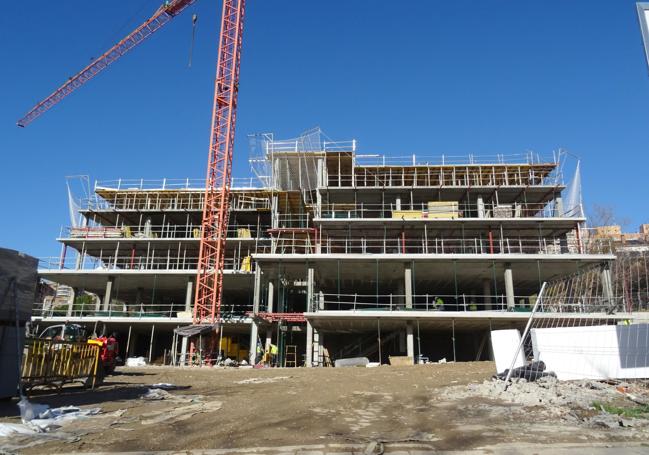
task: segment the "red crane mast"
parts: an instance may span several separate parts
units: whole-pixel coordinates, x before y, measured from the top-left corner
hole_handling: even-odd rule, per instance
[[[211,134],[201,232],[200,248],[193,320],[195,324],[207,322],[213,324],[218,322],[220,315],[226,240],[229,212],[232,160],[235,132],[237,102],[245,0],[224,0],[223,7],[211,130]]]
[[[226,239],[229,215],[232,161],[235,134],[236,114],[245,0],[224,0],[223,4],[210,137],[210,141],[201,231],[199,259],[197,269],[197,281],[193,319],[194,324],[217,324],[220,317]],[[70,78],[50,95],[35,105],[17,124],[23,128],[150,36],[196,0],[174,0],[166,2],[145,22],[74,76]]]

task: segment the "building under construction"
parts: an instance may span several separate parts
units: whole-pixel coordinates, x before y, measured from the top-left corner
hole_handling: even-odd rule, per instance
[[[358,153],[355,141],[333,143],[315,129],[293,140],[277,141],[270,135],[257,135],[251,165],[255,177],[233,181],[221,313],[221,350],[230,359],[251,361],[257,344],[278,346],[280,366],[326,365],[333,359],[362,356],[387,363],[389,356],[407,356],[414,361],[489,359],[489,330],[524,325],[543,282],[554,283],[552,297],[570,305],[572,296],[559,284],[571,277],[594,276],[579,293],[591,299],[575,305],[574,313],[611,313],[605,306],[616,305],[610,272],[614,256],[610,250],[586,249],[581,227],[585,220],[580,204],[566,201],[560,154],[544,160],[536,154],[424,158],[413,155],[403,158]],[[164,362],[202,361],[200,357],[189,360],[187,344],[174,335],[174,329],[191,323],[205,182],[197,180],[119,180],[97,183],[89,196],[75,201],[75,221],[60,233],[61,256],[42,260],[39,273],[60,295],[39,299],[33,323],[41,327],[66,321],[118,332],[123,356],[141,356]]]

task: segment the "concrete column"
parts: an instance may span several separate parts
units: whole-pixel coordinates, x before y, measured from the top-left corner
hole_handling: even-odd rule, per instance
[[[507,263],[505,266],[504,279],[505,283],[505,287],[507,306],[507,310],[512,310],[515,306],[515,299],[513,283],[513,277],[512,273],[511,264]]]
[[[270,313],[274,312],[273,311],[274,303],[274,282],[269,280],[268,285],[267,312]]]
[[[314,310],[314,268],[309,266],[307,273],[307,293],[306,312],[310,312]]]
[[[562,197],[560,192],[556,193],[555,192],[554,199],[555,204],[554,207],[554,217],[561,217],[563,214],[563,208]]]
[[[407,352],[407,356],[412,358],[415,365],[417,362],[415,358],[414,343],[413,327],[412,322],[408,322],[406,328],[406,340]]]
[[[306,354],[305,367],[313,367],[313,328],[310,322],[307,319],[306,326]]]
[[[318,330],[314,328],[313,331],[313,346],[312,353],[313,351],[312,365],[316,366],[320,365],[321,356],[320,351],[321,351],[320,344],[320,335]]]
[[[189,278],[187,281],[186,289],[185,304],[185,310],[186,312],[190,312],[192,311],[193,293],[193,279]],[[138,288],[138,295],[140,290]]]
[[[72,316],[73,309],[76,298],[80,295],[80,293],[79,289],[73,287],[72,298],[68,303],[68,306],[66,314],[68,317]]]
[[[319,331],[318,332],[318,361],[321,362],[320,365],[324,366],[324,338],[325,340],[324,334]]]
[[[107,281],[104,295],[102,303],[102,307],[103,311],[109,311],[112,289],[114,282],[114,277],[109,277]]]
[[[478,194],[477,199],[477,208],[478,218],[485,218],[485,210],[483,196]]]
[[[249,362],[250,365],[255,365],[256,355],[257,350],[258,328],[257,323],[253,321],[251,325],[250,339]]]
[[[261,295],[261,267],[257,266],[255,269],[254,276],[253,300],[253,314],[257,314],[259,312]]]
[[[187,351],[188,337],[184,336],[183,335],[181,342],[181,358],[180,365],[184,366],[185,365],[187,364]]]
[[[404,270],[404,282],[405,306],[408,310],[413,308],[412,281],[412,271],[410,266],[406,266]]]
[[[486,310],[492,310],[491,287],[491,280],[489,279],[484,279],[482,285],[483,283],[483,294],[484,298],[483,309]]]
[[[396,197],[395,205],[395,209],[397,210],[401,210],[401,197],[399,196]]]

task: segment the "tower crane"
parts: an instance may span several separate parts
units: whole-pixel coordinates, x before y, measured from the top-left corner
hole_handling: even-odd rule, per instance
[[[217,326],[220,318],[226,240],[229,212],[232,160],[234,142],[243,26],[244,22],[245,0],[223,0],[221,26],[219,42],[207,169],[202,217],[196,289],[192,324]],[[131,50],[144,41],[192,4],[196,0],[170,0],[161,5],[149,19],[74,76],[70,78],[50,95],[38,103],[22,118],[16,122],[18,126],[25,127]]]

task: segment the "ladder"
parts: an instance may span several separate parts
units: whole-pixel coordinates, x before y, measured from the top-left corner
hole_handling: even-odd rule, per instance
[[[285,357],[284,366],[287,367],[297,367],[297,356],[296,345],[286,345],[285,350]]]

